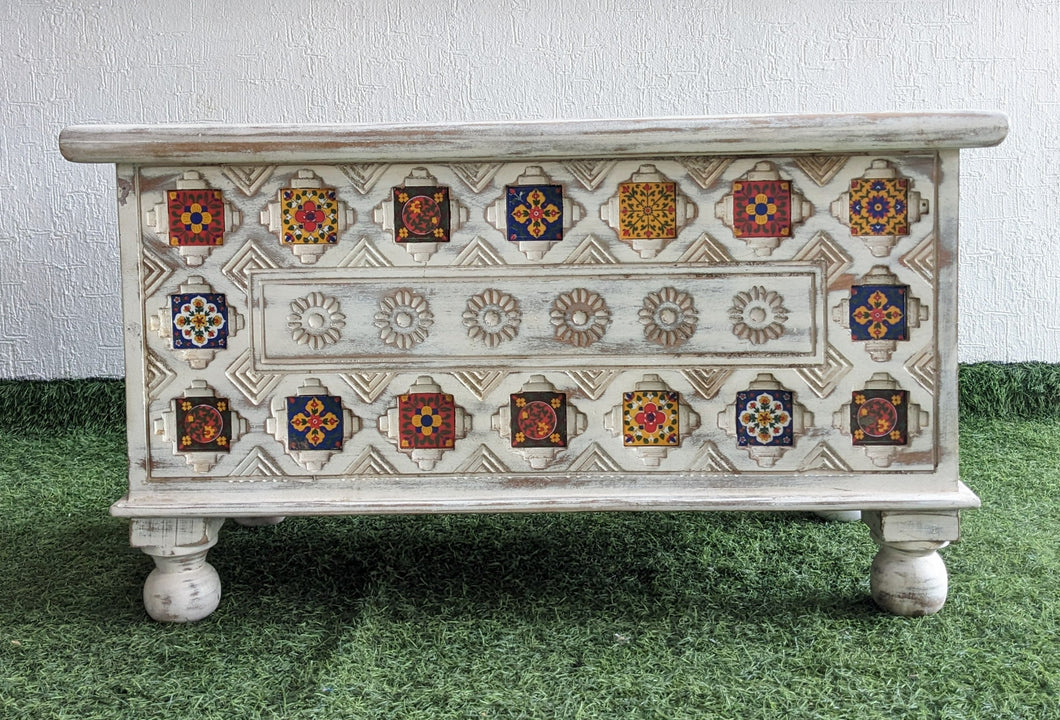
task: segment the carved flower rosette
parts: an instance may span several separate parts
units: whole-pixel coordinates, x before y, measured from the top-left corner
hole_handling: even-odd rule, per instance
[[[424,341],[428,335],[434,319],[427,300],[421,295],[407,288],[401,288],[390,293],[380,300],[379,309],[374,318],[374,326],[380,330],[380,339],[388,345],[407,350]]]
[[[560,295],[554,300],[550,313],[550,321],[554,329],[554,338],[558,341],[580,347],[586,347],[599,340],[604,336],[611,321],[610,310],[601,296],[584,288],[578,288]]]
[[[499,290],[491,288],[469,298],[462,319],[470,339],[483,341],[488,347],[494,347],[517,336],[521,318],[518,301],[510,295]]]
[[[319,292],[313,292],[292,302],[290,306],[291,312],[288,316],[288,327],[294,340],[298,343],[307,345],[315,350],[338,341],[345,326],[345,316],[337,299]]]
[[[733,334],[756,345],[760,345],[783,335],[789,311],[783,305],[783,297],[775,291],[769,290],[762,286],[756,286],[747,291],[742,291],[733,296],[733,303],[729,310],[729,318],[733,325],[732,330]]]
[[[698,315],[691,295],[671,287],[665,287],[658,291],[650,293],[644,298],[643,305],[639,312],[639,320],[644,326],[644,333],[647,340],[667,348],[677,347],[686,342],[695,332],[698,321]]]

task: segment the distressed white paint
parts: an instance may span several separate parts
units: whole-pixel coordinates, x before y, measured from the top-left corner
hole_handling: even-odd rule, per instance
[[[119,376],[123,373],[112,171],[104,166],[76,166],[61,159],[56,140],[61,127],[72,123],[205,122],[253,123],[414,122],[971,108],[1001,110],[1011,118],[1010,138],[999,149],[966,151],[962,157],[961,360],[1060,360],[1060,324],[1050,302],[1060,295],[1060,265],[1053,256],[1060,204],[1052,201],[1060,174],[1060,45],[1046,28],[1060,27],[1060,2],[1003,0],[860,3],[846,0],[797,0],[785,4],[640,0],[394,3],[322,0],[301,6],[246,1],[150,0],[135,7],[113,0],[56,2],[1,2],[0,89],[0,377]]]

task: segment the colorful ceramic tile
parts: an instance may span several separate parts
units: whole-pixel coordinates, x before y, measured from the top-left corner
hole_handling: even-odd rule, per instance
[[[793,401],[793,393],[789,391],[772,390],[750,390],[738,392],[736,400],[736,415],[737,441],[739,446],[758,445],[789,446],[793,445],[793,427],[792,423]]]
[[[288,451],[330,450],[338,451],[342,449],[344,435],[342,402],[340,397],[320,395],[287,396]]]
[[[909,231],[908,224],[908,195],[909,181],[903,178],[889,179],[876,179],[858,178],[851,181],[849,222],[852,235],[907,235]]]
[[[622,240],[647,239],[672,239],[677,237],[676,184],[669,182],[628,182],[619,184],[619,232]]]
[[[223,195],[221,191],[209,189],[191,189],[167,191],[169,226],[169,242],[171,246],[213,246],[222,244],[225,224]]]
[[[791,233],[791,185],[789,181],[771,180],[762,181],[739,181],[733,183],[733,232],[736,237],[788,237]]]
[[[228,311],[225,295],[216,293],[184,293],[170,296],[172,319],[173,349],[218,349],[227,347],[228,327]]]
[[[399,396],[399,429],[400,449],[407,450],[425,448],[451,449],[455,444],[455,403],[452,395],[440,393],[413,393]]]
[[[450,238],[450,208],[449,187],[413,187],[393,187],[394,223],[397,243],[424,242],[448,242]]]
[[[566,394],[556,392],[522,392],[510,395],[511,435],[511,447],[516,448],[551,447],[567,447]]]
[[[851,428],[853,445],[905,445],[908,440],[908,393],[904,390],[865,390],[852,392],[851,413]]]
[[[563,205],[563,188],[559,185],[519,185],[506,187],[507,227],[509,240],[514,242],[525,241],[561,241],[563,237],[562,209]]]
[[[208,397],[188,397],[178,399],[176,416],[177,430],[177,451],[182,452],[229,452],[231,442],[231,414],[227,398]]]
[[[623,393],[623,445],[628,446],[676,446],[680,445],[679,426],[679,392],[664,390],[638,390]]]
[[[330,188],[285,188],[280,191],[281,223],[281,236],[283,244],[335,244],[338,240],[338,205],[336,191]]]
[[[884,340],[908,340],[906,309],[906,299],[908,295],[908,286],[900,285],[853,285],[851,289],[851,295],[849,303],[849,322],[852,340],[857,341]]]

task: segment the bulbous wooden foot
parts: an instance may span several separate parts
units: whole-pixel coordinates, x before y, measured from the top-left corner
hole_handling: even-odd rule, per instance
[[[133,519],[131,525],[131,544],[152,557],[156,566],[146,580],[143,591],[145,609],[152,618],[161,622],[189,622],[203,619],[217,608],[221,595],[221,584],[217,572],[205,559],[208,551],[217,541],[217,534],[224,518],[164,518],[160,519]]]
[[[959,524],[957,510],[912,512],[870,511],[863,512],[863,521],[869,526],[872,539],[880,547],[871,565],[870,588],[873,599],[884,610],[903,616],[920,616],[933,614],[943,608],[948,592],[948,572],[938,551],[959,537]]]
[[[152,555],[157,567],[149,574],[143,589],[143,601],[148,614],[158,622],[190,622],[205,618],[217,608],[221,595],[221,583],[217,572],[205,559],[207,551],[203,550],[183,555],[158,555],[145,548],[145,552]]]
[[[873,599],[883,609],[895,614],[905,616],[920,616],[933,614],[942,608],[948,595],[948,574],[945,564],[937,550],[945,546],[948,542],[900,542],[881,544],[871,566],[870,586]]]

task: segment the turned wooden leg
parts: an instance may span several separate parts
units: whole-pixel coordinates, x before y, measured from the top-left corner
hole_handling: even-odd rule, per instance
[[[863,519],[869,527],[872,538],[879,548],[871,567],[870,586],[873,599],[884,610],[902,616],[919,616],[932,614],[940,610],[946,601],[948,590],[948,575],[944,562],[937,551],[959,537],[958,511],[901,512],[875,511],[863,513]]]
[[[159,519],[132,519],[130,532],[131,544],[152,557],[156,565],[145,582],[143,593],[145,609],[152,618],[161,622],[189,622],[203,619],[215,610],[220,601],[221,585],[217,572],[205,559],[208,551],[217,541],[218,530],[224,522],[224,518],[163,518]]]
[[[285,516],[255,516],[253,517],[239,517],[231,518],[239,525],[250,527],[269,526],[279,524],[285,520]]]

